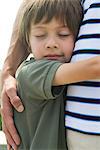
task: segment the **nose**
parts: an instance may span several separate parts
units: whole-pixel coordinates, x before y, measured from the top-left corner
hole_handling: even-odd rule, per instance
[[[55,39],[51,38],[49,39],[48,39],[45,45],[45,48],[48,49],[58,49],[59,48],[59,44],[58,43]]]

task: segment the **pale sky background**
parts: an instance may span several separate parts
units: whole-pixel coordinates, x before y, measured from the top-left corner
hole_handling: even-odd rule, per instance
[[[23,1],[21,0],[0,0],[0,69],[2,69],[2,66],[5,58],[7,54],[8,46],[9,48],[10,39],[12,31],[13,24],[15,19],[16,14],[20,4]]]

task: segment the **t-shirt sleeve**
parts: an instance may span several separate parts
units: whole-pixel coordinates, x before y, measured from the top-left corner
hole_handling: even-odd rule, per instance
[[[18,74],[17,78],[18,84],[18,88],[24,93],[35,99],[43,99],[47,100],[50,99],[54,99],[60,95],[63,91],[65,86],[60,86],[56,87],[52,86],[53,79],[55,75],[56,71],[58,68],[62,63],[61,63],[57,61],[42,60],[34,61],[34,59],[29,60],[31,61],[26,61],[21,69]]]

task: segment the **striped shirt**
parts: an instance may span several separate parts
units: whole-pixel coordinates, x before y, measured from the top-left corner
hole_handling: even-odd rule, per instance
[[[100,135],[100,80],[89,80],[87,81],[86,81],[69,85],[68,88],[66,99],[65,123],[66,127],[66,128],[83,133]],[[73,54],[72,61],[73,62],[85,59],[87,59],[94,56],[100,55],[100,0],[82,0],[82,3],[84,11],[84,16],[77,41],[75,47]]]

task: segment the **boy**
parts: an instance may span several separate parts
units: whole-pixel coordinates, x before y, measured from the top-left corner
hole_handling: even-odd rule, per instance
[[[20,114],[14,110],[14,119],[16,127],[20,135],[21,139],[21,144],[19,147],[20,150],[31,150],[35,149],[51,150],[66,149],[65,133],[64,124],[64,100],[63,102],[64,96],[63,91],[65,90],[64,86],[57,86],[58,85],[66,84],[65,75],[63,72],[63,77],[62,80],[59,80],[59,76],[62,76],[61,73],[65,70],[65,66],[60,68],[60,65],[65,62],[69,62],[71,57],[75,39],[76,38],[79,26],[82,16],[82,12],[81,5],[79,1],[74,2],[66,0],[67,1],[57,0],[34,0],[27,4],[24,11],[20,25],[19,30],[19,39],[27,46],[29,51],[34,54],[34,59],[25,62],[19,71],[17,79],[18,83],[18,94],[21,98],[25,107],[25,111]],[[69,12],[73,16],[70,20]],[[76,24],[72,23],[75,19]],[[57,73],[56,78],[53,77]],[[52,86],[52,81],[55,86]],[[58,70],[59,73],[55,71]]]
[[[31,150],[35,149],[52,150],[56,150],[60,149],[65,150],[66,148],[64,124],[64,102],[65,86],[61,86],[73,82],[84,80],[84,79],[97,77],[97,73],[93,74],[93,62],[96,62],[97,57],[94,59],[73,64],[68,64],[64,62],[69,62],[71,57],[74,46],[75,41],[80,23],[82,16],[82,11],[80,1],[76,1],[66,0],[65,1],[59,0],[37,0],[29,2],[26,7],[20,24],[19,33],[20,40],[27,46],[29,51],[33,53],[34,59],[24,62],[18,74],[17,80],[18,82],[18,95],[20,96],[25,107],[25,111],[20,114],[14,110],[14,118],[16,127],[21,137],[21,144],[19,147],[20,150]],[[75,24],[73,17],[77,23]]]

